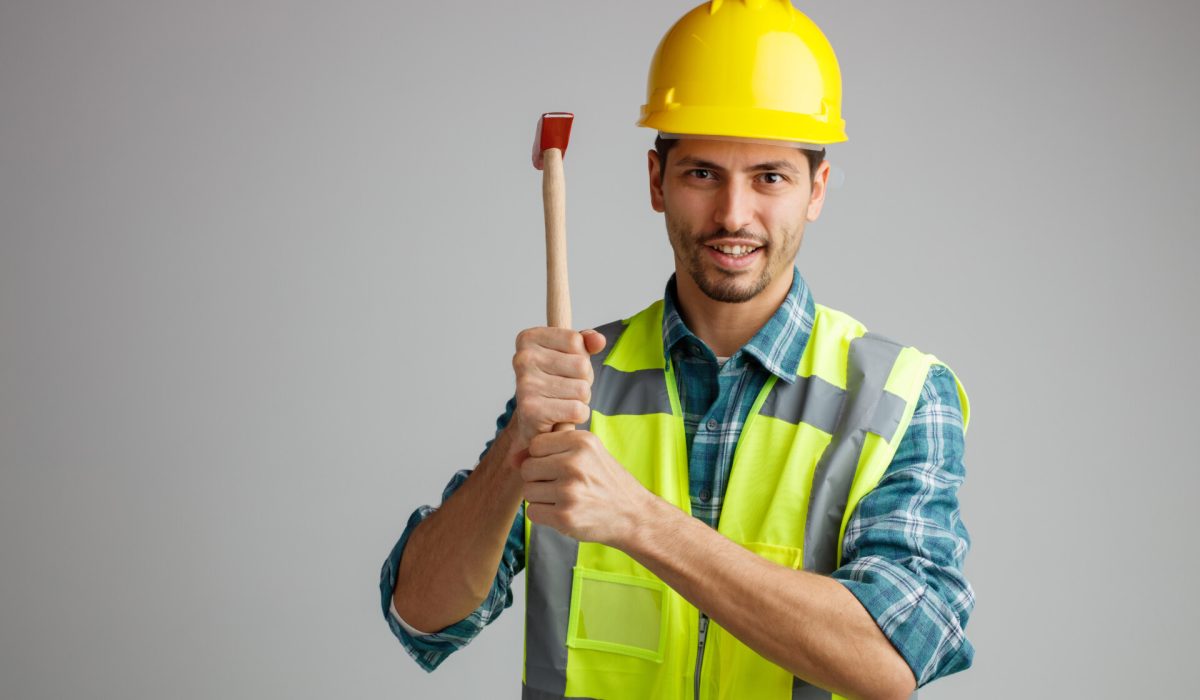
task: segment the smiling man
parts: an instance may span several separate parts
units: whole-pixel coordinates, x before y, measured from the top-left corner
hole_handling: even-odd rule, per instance
[[[630,317],[582,332],[539,326],[519,333],[513,360],[516,391],[474,470],[458,471],[445,491],[441,508],[419,508],[384,564],[380,584],[383,615],[412,657],[431,671],[512,603],[513,577],[525,570],[528,590],[522,698],[906,698],[919,686],[969,666],[974,653],[963,632],[975,598],[961,570],[969,542],[957,504],[969,405],[955,374],[934,356],[870,332],[851,316],[818,304],[794,263],[807,225],[821,215],[829,175],[824,146],[845,140],[837,59],[819,29],[784,0],[713,0],[687,14],[665,36],[654,57],[641,123],[660,132],[647,158],[650,204],[664,216],[676,264],[663,298]],[[554,431],[559,423],[577,423],[575,431]]]

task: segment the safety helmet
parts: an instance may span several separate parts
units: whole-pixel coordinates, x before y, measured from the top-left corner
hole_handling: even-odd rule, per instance
[[[833,49],[817,25],[790,4],[790,0],[710,0],[687,13],[664,35],[651,61],[645,102],[638,124],[674,136],[698,135],[721,136],[822,146],[847,140],[841,112],[842,90],[840,72]]]

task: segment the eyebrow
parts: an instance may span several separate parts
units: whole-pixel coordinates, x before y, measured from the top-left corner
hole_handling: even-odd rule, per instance
[[[798,174],[799,170],[794,164],[787,160],[776,160],[756,164],[745,169],[751,172],[776,171],[786,171]],[[724,172],[725,168],[715,163],[691,156],[685,156],[676,162],[676,167],[685,167],[706,169]]]

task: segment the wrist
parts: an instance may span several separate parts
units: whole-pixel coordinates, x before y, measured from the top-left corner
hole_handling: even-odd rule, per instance
[[[519,414],[514,412],[510,420],[501,434],[506,439],[505,450],[505,457],[509,458],[527,449],[529,440],[525,433]]]
[[[511,422],[505,429],[500,432],[480,466],[481,470],[487,472],[491,484],[490,488],[495,489],[497,494],[506,497],[520,493],[524,484],[520,472],[520,450],[515,447],[517,442],[515,428]]]
[[[673,516],[682,512],[643,487],[631,501],[626,516],[627,525],[618,542],[613,545],[631,555],[635,550],[644,547],[646,543],[655,537],[658,529],[670,521]]]

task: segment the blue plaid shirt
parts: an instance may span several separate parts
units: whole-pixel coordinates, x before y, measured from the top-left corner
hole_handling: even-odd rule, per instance
[[[961,571],[970,540],[960,517],[957,494],[964,477],[964,442],[963,421],[955,380],[943,365],[935,365],[928,375],[908,429],[879,485],[860,501],[847,526],[843,543],[843,565],[831,574],[856,596],[912,669],[919,685],[971,666],[974,651],[964,632],[974,601],[973,590]],[[664,350],[674,361],[688,444],[691,506],[693,514],[715,529],[719,518],[738,436],[758,392],[772,373],[785,381],[793,379],[812,330],[815,308],[808,286],[796,269],[790,292],[774,315],[747,344],[722,363],[703,342],[689,330],[676,309],[675,276],[668,281],[664,302]],[[411,514],[407,526],[382,567],[380,586],[383,614],[408,653],[427,671],[432,671],[453,652],[464,646],[513,602],[512,580],[524,565],[524,508],[518,509],[492,589],[484,602],[468,617],[436,633],[421,636],[409,634],[391,613],[390,603],[400,560],[410,532],[435,509],[424,505]],[[443,492],[443,502],[466,480],[471,470],[458,471]],[[515,396],[497,421],[497,435],[508,424],[515,407]]]

